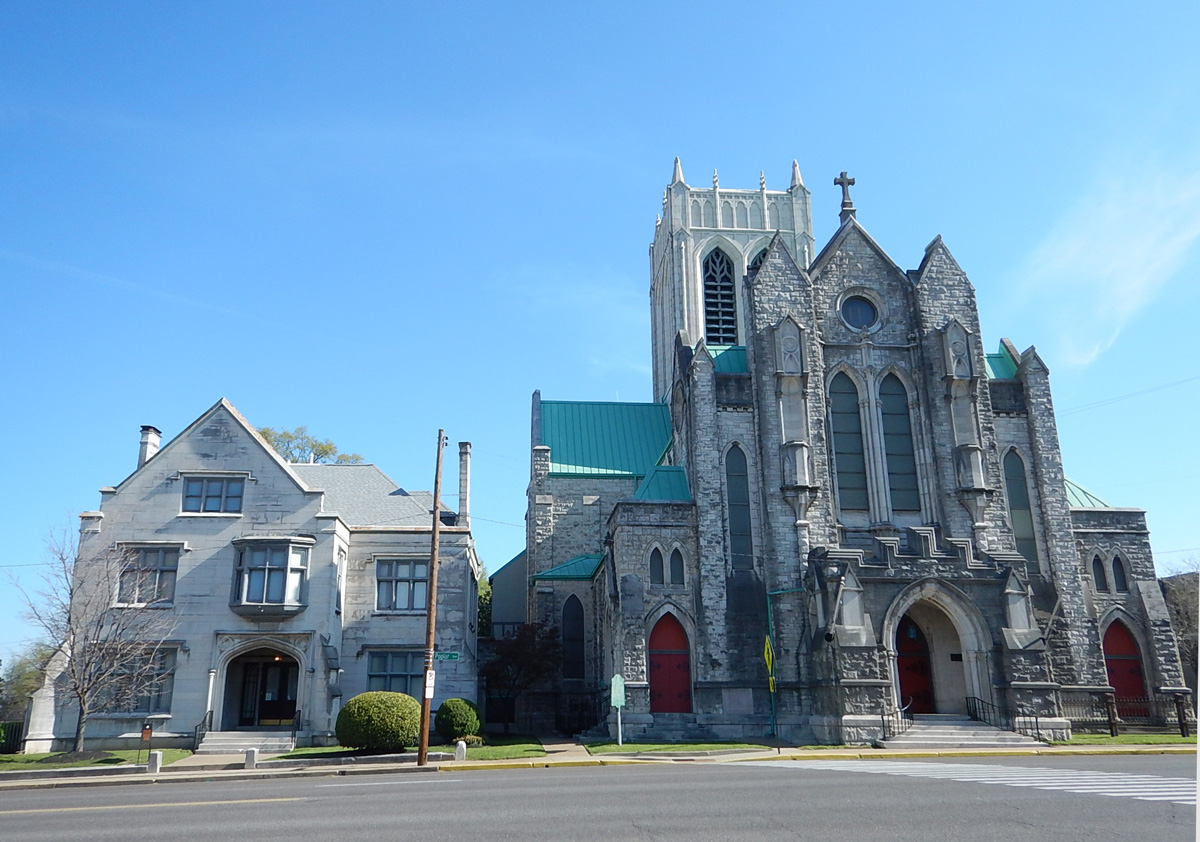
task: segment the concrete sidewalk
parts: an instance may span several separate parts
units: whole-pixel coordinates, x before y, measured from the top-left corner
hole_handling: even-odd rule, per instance
[[[222,780],[255,780],[267,778],[345,776],[456,771],[626,765],[653,763],[721,763],[769,760],[864,759],[1013,756],[1187,754],[1196,755],[1197,747],[1191,744],[1112,746],[1044,747],[1024,749],[956,749],[903,751],[857,747],[814,749],[780,747],[766,751],[720,750],[697,752],[639,752],[633,743],[627,752],[591,755],[583,745],[558,738],[543,738],[544,757],[514,760],[477,760],[453,761],[440,754],[425,767],[418,767],[413,756],[397,761],[387,757],[275,760],[260,758],[257,768],[245,769],[245,755],[191,755],[151,775],[144,767],[85,768],[50,770],[20,779],[4,778],[21,773],[0,773],[0,793],[7,790],[165,783],[193,783]]]

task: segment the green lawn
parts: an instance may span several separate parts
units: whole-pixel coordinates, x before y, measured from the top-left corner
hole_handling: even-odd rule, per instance
[[[100,767],[134,764],[139,761],[144,764],[147,758],[147,751],[125,750],[101,752],[88,752],[86,757],[78,758],[62,753],[26,754],[0,755],[0,772],[9,771],[29,771],[46,769],[93,766]],[[162,749],[164,766],[191,755],[192,751],[177,749]]]
[[[1053,741],[1052,745],[1150,745],[1173,744],[1190,744],[1195,745],[1197,741],[1196,736],[1184,738],[1176,734],[1125,734],[1114,737],[1104,734],[1083,734],[1075,733],[1070,741]]]
[[[486,760],[519,759],[545,756],[545,752],[541,744],[536,738],[526,735],[508,735],[499,734],[487,736],[487,745],[467,748],[467,760]],[[298,748],[287,754],[281,755],[278,759],[304,759],[369,756],[374,753],[336,746],[324,747]],[[453,753],[455,747],[443,745],[431,745],[428,749],[432,752],[444,752]]]
[[[767,751],[772,747],[759,744],[753,744],[730,742],[698,743],[667,743],[627,742],[622,746],[618,746],[616,742],[589,743],[586,747],[590,754],[598,755],[614,753],[655,752],[668,752],[672,751],[689,752],[728,750]]]

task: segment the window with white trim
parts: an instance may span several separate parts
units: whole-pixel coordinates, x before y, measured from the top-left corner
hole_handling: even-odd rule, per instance
[[[405,693],[417,699],[422,699],[424,675],[424,653],[420,651],[388,650],[368,651],[368,690]]]
[[[164,547],[129,547],[124,550],[126,554],[119,577],[116,606],[169,605],[173,603],[180,550],[178,546]]]
[[[309,547],[286,541],[276,542],[255,542],[238,546],[234,601],[235,611],[238,607],[249,609],[250,613],[291,613],[302,609],[306,602],[306,583],[309,554]]]
[[[245,477],[191,477],[184,477],[182,511],[186,513],[241,513],[245,483]]]
[[[375,608],[380,611],[398,611],[405,610],[426,611],[428,607],[428,590],[429,564],[427,559],[382,558],[376,560],[377,599]]]

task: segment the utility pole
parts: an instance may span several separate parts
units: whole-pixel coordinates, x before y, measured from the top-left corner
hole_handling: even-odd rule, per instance
[[[417,766],[425,766],[428,762],[429,726],[434,688],[435,673],[433,668],[434,658],[440,533],[440,493],[443,453],[447,440],[443,429],[439,429],[436,460],[436,469],[433,496],[433,514],[428,596],[425,659],[425,679],[421,710],[420,733]]]

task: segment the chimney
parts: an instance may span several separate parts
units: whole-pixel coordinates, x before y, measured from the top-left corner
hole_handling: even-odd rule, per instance
[[[470,460],[471,442],[459,442],[460,465],[459,470],[459,505],[457,525],[463,527],[470,528],[469,504],[470,494]]]
[[[146,425],[141,427],[141,435],[139,451],[138,464],[139,469],[157,453],[159,449],[161,440],[161,431],[152,426]]]

